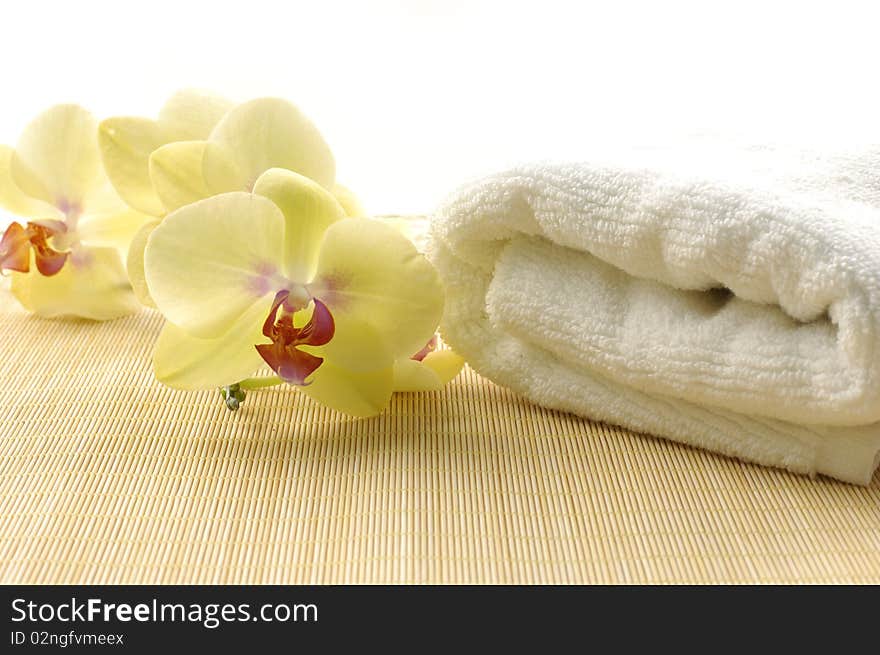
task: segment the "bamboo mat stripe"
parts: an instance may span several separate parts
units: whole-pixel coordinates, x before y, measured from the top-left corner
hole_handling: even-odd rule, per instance
[[[397,395],[385,415],[369,420],[346,419],[291,390],[253,392],[237,415],[226,411],[215,392],[183,393],[163,388],[153,381],[148,359],[161,319],[151,312],[108,323],[49,321],[27,316],[0,289],[0,581],[8,583],[622,583],[880,582],[880,476],[867,489],[758,467],[534,406],[467,370],[443,392]]]

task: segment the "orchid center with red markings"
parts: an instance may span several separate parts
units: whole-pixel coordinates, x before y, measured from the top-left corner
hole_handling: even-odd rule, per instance
[[[263,325],[262,333],[273,343],[256,345],[256,349],[264,360],[276,373],[281,379],[290,384],[301,386],[310,384],[305,380],[323,364],[323,358],[301,350],[301,346],[321,346],[330,342],[335,332],[335,324],[331,313],[325,304],[316,298],[301,297],[301,293],[293,293],[287,289],[277,291],[273,304]],[[293,320],[295,312],[305,308],[310,300],[313,305],[312,315],[302,327],[296,327]]]
[[[51,238],[65,234],[68,227],[59,221],[28,222],[25,227],[15,221],[9,226],[0,240],[0,271],[14,271],[26,273],[30,270],[30,254],[33,250],[36,267],[41,275],[50,276],[57,274],[63,267],[70,253],[54,249],[48,244]]]

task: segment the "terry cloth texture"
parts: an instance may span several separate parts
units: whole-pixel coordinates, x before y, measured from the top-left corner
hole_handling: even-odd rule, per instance
[[[447,285],[447,308],[442,327],[443,338],[482,374],[540,404],[748,460],[807,474],[820,473],[858,484],[868,484],[877,466],[880,440],[880,148],[828,155],[771,147],[721,147],[716,144],[679,150],[647,149],[583,164],[524,166],[474,182],[458,192],[437,212],[432,225],[432,256]]]
[[[155,383],[148,359],[162,322],[153,311],[103,324],[43,320],[25,315],[0,287],[0,580],[4,583],[367,583],[880,582],[880,473],[867,488],[750,465],[534,405],[468,370],[441,392],[397,395],[383,417],[352,421],[288,389],[252,392],[237,414],[226,410],[215,392],[177,392]]]

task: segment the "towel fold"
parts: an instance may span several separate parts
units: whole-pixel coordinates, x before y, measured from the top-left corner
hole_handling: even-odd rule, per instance
[[[646,149],[579,164],[524,166],[471,183],[448,200],[432,218],[430,253],[447,286],[447,307],[441,328],[445,340],[480,373],[537,403],[726,454],[807,474],[823,473],[853,483],[868,484],[880,460],[880,148],[821,153],[777,147],[724,147],[714,144],[674,149]]]

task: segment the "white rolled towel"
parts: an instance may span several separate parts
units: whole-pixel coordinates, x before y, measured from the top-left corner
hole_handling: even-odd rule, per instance
[[[713,144],[674,149],[645,149],[577,164],[523,166],[467,184],[442,206],[431,221],[429,251],[447,286],[447,305],[441,329],[447,343],[465,357],[478,372],[540,404],[729,455],[806,474],[822,473],[851,483],[868,484],[880,460],[880,148],[821,153],[775,147],[725,147]]]

